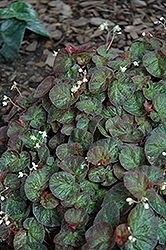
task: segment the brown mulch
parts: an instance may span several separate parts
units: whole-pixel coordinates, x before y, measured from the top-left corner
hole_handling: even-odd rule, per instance
[[[27,31],[26,33],[16,61],[10,65],[0,64],[0,101],[2,101],[4,94],[9,96],[13,99],[16,99],[18,93],[10,90],[14,80],[18,83],[19,88],[23,94],[28,96],[37,86],[43,79],[49,75],[53,75],[52,67],[54,58],[52,54],[54,49],[56,51],[61,48],[66,47],[72,44],[76,46],[88,42],[101,44],[105,42],[106,34],[104,31],[100,31],[98,28],[100,24],[106,21],[112,29],[117,23],[122,29],[122,34],[115,37],[112,47],[120,51],[126,51],[134,40],[141,36],[142,32],[159,32],[164,33],[163,26],[154,24],[154,21],[162,16],[166,17],[166,1],[164,0],[107,0],[54,0],[23,0],[26,2],[31,3],[39,15],[39,19],[52,36],[52,40]],[[0,127],[6,119],[6,115],[11,107],[3,107],[0,103]],[[9,7],[11,3],[16,2],[15,0],[0,0],[0,10],[4,8]],[[0,243],[0,249],[9,250],[9,247],[5,248],[4,243]],[[164,246],[159,246],[158,250],[163,249]]]

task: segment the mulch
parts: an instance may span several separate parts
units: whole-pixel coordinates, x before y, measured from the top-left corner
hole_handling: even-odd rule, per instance
[[[154,24],[154,21],[159,19],[162,16],[166,17],[166,4],[165,0],[149,0],[145,1],[141,0],[89,0],[90,1],[82,0],[23,0],[26,2],[30,3],[39,14],[39,19],[43,25],[50,33],[53,38],[50,39],[37,35],[27,30],[17,58],[12,64],[0,64],[0,101],[2,101],[4,95],[10,96],[14,101],[18,95],[16,91],[10,91],[14,80],[18,83],[19,88],[22,93],[27,96],[34,90],[43,79],[49,75],[54,75],[52,68],[54,59],[53,55],[53,50],[57,51],[59,49],[72,45],[77,46],[87,42],[101,44],[105,43],[106,33],[98,29],[99,25],[104,22],[107,22],[111,28],[118,24],[122,30],[122,34],[115,37],[112,47],[119,51],[126,51],[134,40],[141,36],[142,32],[150,32],[154,33],[159,32],[165,34],[165,32],[162,26]],[[9,112],[10,106],[4,107],[0,106],[0,126],[6,122],[7,113]],[[10,4],[17,1],[11,0],[0,0],[0,10],[10,6]],[[0,250],[10,250],[9,246],[6,247],[4,242],[0,244]],[[166,249],[161,246],[158,246],[157,250],[161,250]]]

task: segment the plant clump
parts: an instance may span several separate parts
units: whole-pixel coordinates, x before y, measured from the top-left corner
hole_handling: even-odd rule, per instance
[[[8,116],[8,124],[0,128],[1,155],[0,160],[0,196],[1,200],[0,225],[0,237],[1,241],[12,237],[15,250],[38,249],[42,250],[53,249],[109,250],[122,249],[131,250],[135,249],[146,250],[154,249],[157,243],[164,245],[166,237],[166,204],[165,200],[166,188],[165,168],[166,160],[166,41],[158,34],[147,33],[132,44],[128,51],[121,53],[115,53],[111,47],[112,41],[104,45],[97,45],[85,44],[79,47],[71,46],[54,52],[55,60],[53,68],[56,76],[47,76],[29,97],[19,95]],[[3,106],[11,101],[8,96],[4,96]],[[113,30],[113,36],[120,31],[119,27]],[[108,28],[105,23],[100,29]]]

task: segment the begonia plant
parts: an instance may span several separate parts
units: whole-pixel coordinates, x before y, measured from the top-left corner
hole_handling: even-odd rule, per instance
[[[152,250],[159,244],[164,245],[166,240],[166,204],[165,200],[166,188],[165,166],[166,162],[166,43],[160,34],[146,33],[131,45],[127,52],[117,53],[112,49],[112,41],[102,45],[85,44],[78,47],[72,46],[59,50],[56,54],[53,68],[55,75],[49,76],[40,83],[36,90],[27,97],[19,92],[17,100],[13,102],[8,95],[4,97],[3,106],[12,101],[13,107],[8,116],[8,123],[0,128],[1,155],[0,160],[0,195],[1,199],[0,226],[0,240],[11,239],[15,250],[43,250],[54,249],[73,250],[77,249],[86,250],[116,250],[120,249],[133,250]],[[116,26],[112,31],[114,36],[116,32],[120,32],[120,27]],[[107,25],[103,24],[99,29],[108,29]],[[15,82],[13,88],[18,89]]]

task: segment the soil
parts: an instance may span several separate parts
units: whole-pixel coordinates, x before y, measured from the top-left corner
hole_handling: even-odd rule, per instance
[[[37,35],[29,31],[26,31],[17,59],[11,64],[0,64],[0,101],[2,101],[4,95],[10,96],[14,101],[19,94],[15,91],[11,91],[11,86],[13,85],[13,81],[16,81],[21,92],[27,96],[33,91],[44,78],[50,75],[55,75],[52,69],[54,58],[52,52],[70,45],[78,46],[86,42],[102,44],[105,43],[106,37],[106,32],[98,29],[101,23],[106,22],[108,23],[111,29],[118,24],[122,29],[122,34],[115,37],[112,47],[116,50],[121,51],[126,51],[134,40],[141,36],[142,32],[149,32],[154,33],[159,32],[165,35],[165,31],[162,26],[154,24],[154,21],[159,19],[162,16],[166,17],[166,5],[165,0],[93,0],[89,1],[83,0],[23,0],[26,2],[30,3],[39,14],[39,19],[43,25],[50,33],[52,37],[51,39]],[[6,122],[8,112],[11,106],[4,107],[0,104],[0,126]],[[0,10],[4,8],[9,7],[11,3],[16,2],[15,0],[0,0]],[[14,249],[4,243],[0,243],[0,250],[7,250]],[[166,250],[166,246],[157,246],[155,250]]]

